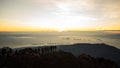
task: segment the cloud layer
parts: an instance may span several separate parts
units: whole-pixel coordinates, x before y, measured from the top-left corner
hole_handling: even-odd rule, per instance
[[[64,23],[67,21],[67,22],[71,22],[72,19],[73,23],[74,23],[78,21],[78,23],[95,23],[102,26],[107,26],[105,25],[111,23],[113,25],[115,23],[117,23],[117,26],[120,26],[120,0],[0,0],[0,9],[3,9],[0,12],[0,19],[8,19],[13,20],[11,19],[21,22],[39,22],[47,22],[44,19],[48,20],[49,21],[54,22],[62,20],[64,20],[63,24]],[[64,19],[62,18],[71,19],[70,21]]]

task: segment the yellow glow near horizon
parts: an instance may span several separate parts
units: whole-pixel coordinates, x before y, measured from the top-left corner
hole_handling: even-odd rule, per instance
[[[120,4],[120,1],[116,2],[113,2],[113,0],[109,1],[103,1],[103,0],[98,3],[97,1],[93,0],[72,0],[51,0],[44,0],[46,1],[40,0],[15,0],[3,0],[3,2],[0,2],[0,7],[2,11],[0,11],[0,31],[60,31],[58,32],[67,31],[84,31],[103,30],[120,30],[120,12],[119,8]]]
[[[7,24],[9,23],[4,23],[0,25],[0,31],[48,31],[46,32],[51,31],[56,31],[60,32],[65,31],[70,31],[68,30],[73,31],[87,31],[102,30],[118,30],[120,29],[119,24],[105,26],[104,28],[104,26],[100,27],[97,25],[99,24],[93,23],[92,24],[87,21],[88,22],[82,23],[77,22],[80,21],[82,22],[83,21],[83,17],[81,20],[77,19],[77,17],[68,18],[70,17],[66,18],[62,17],[60,18],[54,18],[54,22],[52,19],[48,21],[42,21],[46,23],[40,23],[41,21],[39,20],[34,22],[34,19],[33,22],[23,23],[16,23],[18,22],[14,23],[11,23]],[[58,23],[55,22],[59,21],[58,22]]]

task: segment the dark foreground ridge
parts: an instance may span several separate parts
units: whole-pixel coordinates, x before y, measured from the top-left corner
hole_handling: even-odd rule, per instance
[[[110,60],[98,57],[96,58],[89,55],[80,53],[80,55],[78,56],[76,56],[70,52],[65,51],[61,51],[61,48],[59,47],[66,48],[62,46],[44,46],[46,47],[34,48],[28,48],[16,49],[12,49],[8,47],[1,48],[0,51],[0,68],[120,68],[118,64],[118,63],[115,62]],[[74,46],[77,45],[82,45],[80,44],[74,44]],[[86,45],[87,47],[87,44]]]
[[[112,46],[102,43],[96,44],[82,43],[77,43],[79,44],[65,45],[67,46],[63,45],[65,46],[62,45],[57,47],[57,49],[65,52],[69,52],[76,56],[78,56],[83,53],[87,54],[93,57],[104,57],[106,59],[113,60],[111,61],[119,62],[120,64],[120,49],[116,48],[117,47]]]

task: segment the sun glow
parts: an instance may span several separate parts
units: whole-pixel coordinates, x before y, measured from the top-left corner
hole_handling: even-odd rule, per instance
[[[58,2],[57,7],[59,10],[68,11],[70,10],[69,4],[65,3],[59,3]]]
[[[65,2],[56,2],[56,11],[52,12],[55,14],[60,16],[63,15],[64,16],[72,14],[71,13],[71,6],[70,8],[71,4],[69,3],[65,3],[67,2],[63,3]]]
[[[62,32],[66,30],[63,29],[59,29],[58,32]]]
[[[76,31],[83,30],[120,30],[120,10],[117,9],[118,5],[119,7],[119,1],[117,5],[117,3],[109,4],[104,4],[106,3],[100,4],[94,2],[96,1],[92,0],[93,1],[88,0],[82,1],[84,0],[44,0],[23,0],[19,2],[19,1],[10,0],[12,2],[9,2],[9,0],[4,0],[6,1],[0,2],[4,4],[0,4],[2,10],[0,14],[0,31],[58,31],[60,32],[72,30],[78,30]],[[96,6],[97,5],[99,6]],[[3,7],[4,6],[6,7]],[[100,7],[101,6],[103,7]],[[101,9],[98,9],[99,8]]]
[[[18,24],[17,22],[11,25],[12,24],[8,24],[8,25],[4,27],[8,27],[6,28],[11,27],[13,27],[9,29],[12,30],[12,31],[16,29],[17,31],[17,28],[20,32],[22,29],[25,30],[30,31],[31,29],[31,31],[35,30],[36,31],[43,30],[47,29],[45,30],[50,30],[48,29],[61,32],[74,29],[79,29],[83,28],[81,29],[85,28],[84,29],[93,27],[97,27],[94,25],[97,23],[92,23],[94,24],[93,26],[90,22],[89,24],[90,19],[91,21],[95,19],[94,18],[90,18],[85,16],[80,15],[82,16],[66,16],[60,15],[62,16],[58,16],[49,18],[40,19],[38,18],[34,18],[27,20],[25,21],[27,22],[22,22]],[[13,20],[12,22],[14,22]]]

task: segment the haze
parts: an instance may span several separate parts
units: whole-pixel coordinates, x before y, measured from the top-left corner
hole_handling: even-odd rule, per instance
[[[80,30],[89,30],[87,31],[94,30],[120,30],[120,0],[0,0],[0,31],[60,31],[75,30],[79,31]]]

